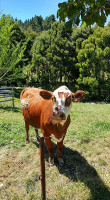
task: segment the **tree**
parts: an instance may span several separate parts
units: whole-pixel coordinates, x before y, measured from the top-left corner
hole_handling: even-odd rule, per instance
[[[34,42],[34,41],[37,35],[38,37],[39,33],[37,33],[34,31],[33,30],[31,27],[32,26],[30,26],[26,29],[25,34],[28,38]]]
[[[32,48],[31,52],[32,56],[32,71],[31,69],[32,77],[32,82],[33,80],[35,84],[40,83],[41,85],[45,85],[46,87],[46,84],[49,84],[49,80],[50,68],[47,61],[46,56],[47,50],[49,46],[50,42],[50,39],[47,32],[43,31],[45,32],[43,32],[38,36],[37,36]]]
[[[36,14],[34,18],[32,18],[32,21],[31,19],[29,25],[31,25],[31,26],[33,30],[33,31],[37,32],[41,32],[43,29],[42,24],[43,20],[42,16],[36,16]]]
[[[36,39],[32,48],[32,71],[36,74],[34,78],[36,77],[36,81],[40,82],[40,83],[49,85],[50,82],[52,86],[53,85],[62,84],[62,82],[68,85],[70,84],[75,85],[76,81],[79,76],[79,68],[77,65],[78,61],[77,56],[79,51],[81,47],[82,42],[89,37],[90,33],[92,33],[92,32],[91,28],[78,28],[74,26],[71,31],[66,29],[64,23],[55,22],[51,25],[51,29],[48,30],[48,32],[42,32]]]
[[[48,17],[47,17],[43,20],[42,16],[38,16],[34,15],[36,16],[32,17],[32,19],[25,20],[24,24],[21,20],[18,20],[18,23],[24,31],[25,31],[30,28],[33,29],[31,30],[37,33],[44,31],[42,30],[47,30],[51,28],[51,24],[56,21],[55,18],[55,17],[56,16],[52,15]]]
[[[19,72],[21,76],[21,68],[20,63],[24,56],[24,52],[26,48],[26,42],[24,33],[21,30],[18,24],[9,16],[2,16],[0,20],[0,84],[7,84],[7,82],[9,83],[17,77],[19,76]]]
[[[67,76],[66,72],[68,67],[70,63],[68,57],[69,59],[69,48],[71,44],[70,44],[69,40],[71,33],[71,31],[67,31],[65,28],[64,23],[60,23],[57,22],[53,23],[50,30],[49,29],[49,33],[51,44],[49,47],[48,52],[49,56],[50,55],[52,56],[48,58],[49,60],[50,65],[53,66],[52,72],[53,71],[51,79],[54,80],[55,83],[59,81],[61,84],[64,79],[66,82]]]
[[[54,21],[55,23],[55,16],[53,15],[50,16],[45,18],[45,20],[43,20],[42,27],[43,25],[43,30],[47,30],[51,28],[51,26],[53,23]]]
[[[72,28],[72,32],[70,37],[71,49],[69,46],[69,54],[71,58],[72,63],[69,63],[68,70],[67,68],[68,72],[67,75],[69,79],[69,82],[73,84],[74,83],[75,85],[77,78],[78,78],[80,73],[79,70],[78,63],[78,59],[77,57],[82,45],[82,42],[89,37],[89,35],[93,33],[93,31],[89,26],[88,28],[82,27],[73,26]],[[68,63],[68,60],[67,61]]]
[[[81,24],[86,26],[87,25],[91,25],[97,22],[98,26],[104,26],[105,23],[108,15],[110,15],[110,1],[108,0],[94,0],[90,1],[84,0],[67,0],[69,1],[58,4],[59,8],[59,9],[57,13],[57,17],[61,18],[60,19],[60,21],[64,21],[64,23],[67,19],[68,17],[68,21],[66,23],[67,27],[71,27],[73,23],[74,24],[78,24],[77,25]]]
[[[81,87],[89,94],[89,98],[92,99],[100,99],[98,100],[109,98],[110,90],[110,43],[110,27],[108,26],[104,28],[95,28],[93,35],[90,35],[88,39],[82,42],[82,48],[79,52],[78,55],[78,59],[79,63],[78,63],[80,74],[78,79],[77,80],[77,84],[78,82],[77,88]]]
[[[68,39],[69,39],[70,35],[70,31],[68,32],[65,28],[64,23],[61,23],[55,22],[51,25],[51,29],[47,32],[43,32],[39,37],[36,37],[36,39],[32,49],[32,62],[34,73],[36,72],[37,76],[37,81],[41,82],[41,84],[47,84],[47,86],[50,82],[55,85],[56,83],[60,81],[61,82],[67,78],[66,72],[66,68],[68,67],[70,62],[68,61],[69,53],[69,48],[71,44]]]

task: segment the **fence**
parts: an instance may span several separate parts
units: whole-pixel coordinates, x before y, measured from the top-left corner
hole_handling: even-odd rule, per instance
[[[1,87],[0,90],[0,103],[8,101],[12,101],[13,103],[13,108],[14,106],[14,88],[12,87]]]

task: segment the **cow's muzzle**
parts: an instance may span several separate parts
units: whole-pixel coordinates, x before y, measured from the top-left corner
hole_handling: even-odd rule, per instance
[[[61,111],[60,110],[58,111],[55,110],[54,112],[53,110],[53,114],[52,119],[57,120],[61,120],[59,121],[64,120],[66,119],[66,118],[65,114]]]

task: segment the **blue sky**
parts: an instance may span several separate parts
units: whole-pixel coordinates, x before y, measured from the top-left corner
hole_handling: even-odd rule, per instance
[[[54,14],[56,18],[58,7],[58,3],[61,3],[67,0],[0,0],[0,14],[9,14],[13,17],[18,19],[22,19],[20,20],[25,21],[26,19],[30,19],[36,15],[39,16],[41,15],[43,18],[44,19],[46,18],[44,17],[51,16],[49,15]],[[110,14],[109,16],[105,25],[110,21]]]
[[[0,0],[0,14],[2,11],[2,14],[9,14],[13,17],[16,18],[23,20],[30,19],[36,15],[39,16],[41,15],[45,20],[45,17],[50,16],[52,14],[54,14],[56,18],[58,7],[58,3],[64,2],[66,0]]]

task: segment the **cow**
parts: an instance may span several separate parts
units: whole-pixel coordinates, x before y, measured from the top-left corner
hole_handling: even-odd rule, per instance
[[[63,165],[64,163],[62,156],[62,153],[63,141],[70,123],[70,112],[72,105],[72,101],[79,101],[85,96],[85,92],[80,90],[74,93],[69,90],[66,86],[62,86],[58,88],[53,92],[37,88],[31,87],[33,88],[29,87],[26,88],[21,92],[20,99],[22,107],[22,111],[24,116],[25,125],[26,133],[26,143],[30,142],[29,141],[29,136],[28,134],[30,125],[34,127],[35,129],[35,134],[37,138],[38,136],[38,129],[41,129],[41,131],[45,139],[45,141],[49,154],[49,164],[52,165],[54,160],[53,157],[53,149],[54,147],[52,142],[52,138],[56,139],[57,145],[57,156],[59,164],[59,165]]]

